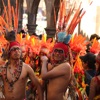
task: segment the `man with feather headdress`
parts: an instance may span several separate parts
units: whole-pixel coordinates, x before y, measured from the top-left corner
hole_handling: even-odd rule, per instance
[[[47,56],[43,56],[41,57],[42,65],[41,75],[43,80],[48,80],[47,89],[47,100],[63,100],[63,95],[64,95],[69,84],[71,80],[72,74],[72,70],[70,65],[68,61],[66,61],[66,59],[68,56],[68,46],[61,42],[57,43],[56,42],[51,53],[50,63],[48,63],[48,59]]]

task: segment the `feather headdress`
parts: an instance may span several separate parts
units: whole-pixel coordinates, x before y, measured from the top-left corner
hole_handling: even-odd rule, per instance
[[[76,7],[74,6],[76,6],[74,2],[71,7],[70,7],[68,12],[66,12],[66,10],[65,3],[67,5],[65,0],[62,0],[60,4],[60,7],[58,15],[58,19],[56,27],[58,31],[56,34],[57,38],[56,36],[58,42],[65,42],[63,43],[68,44],[72,36],[72,34],[73,34],[76,27],[79,23],[86,12],[82,7],[81,9],[82,2],[80,2],[80,4],[77,10],[75,9]]]

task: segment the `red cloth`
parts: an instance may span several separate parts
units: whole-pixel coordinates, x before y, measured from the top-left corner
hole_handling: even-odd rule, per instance
[[[9,49],[10,50],[15,46],[20,47],[20,43],[16,41],[12,41],[14,42],[10,42]]]
[[[68,51],[68,46],[65,44],[61,42],[57,43],[56,43],[53,48],[53,52],[56,48],[60,48],[64,50],[65,56],[66,57],[67,57]]]

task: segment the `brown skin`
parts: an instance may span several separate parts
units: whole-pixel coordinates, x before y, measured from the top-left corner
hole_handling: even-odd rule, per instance
[[[5,99],[0,99],[1,100],[23,100],[25,97],[26,84],[29,77],[30,79],[35,87],[36,87],[38,92],[39,100],[43,100],[43,96],[41,86],[39,82],[34,73],[34,72],[30,66],[24,63],[23,62],[22,71],[20,77],[14,84],[13,87],[13,91],[9,91],[8,86],[9,86],[8,82],[6,82],[4,77],[3,75],[4,87],[4,91]],[[14,50],[16,51],[11,51],[10,54],[10,60],[9,58],[10,62],[10,65],[8,67],[11,67],[11,72],[15,72],[14,71],[16,67],[16,64],[19,63],[21,54],[21,50]],[[9,71],[8,72],[8,68],[7,69],[7,76],[8,80],[12,80],[12,77]]]
[[[94,100],[94,98],[98,95],[97,92],[98,90],[99,92],[100,87],[100,83],[99,85],[95,77],[93,77],[91,81],[90,88],[89,96],[89,100]],[[96,71],[98,71],[100,67],[100,64],[96,62],[95,64],[96,66]],[[100,75],[97,76],[100,81]],[[99,100],[100,98],[98,99]]]
[[[44,80],[49,80],[49,82],[47,86],[48,86],[47,89],[48,90],[47,93],[47,100],[63,100],[63,95],[64,95],[67,88],[70,82],[72,74],[71,75],[72,70],[71,67],[68,62],[62,62],[62,63],[55,66],[52,66],[52,68],[50,64],[49,63],[50,67],[48,66],[47,66],[48,60],[49,59],[45,56],[43,56],[41,57],[42,63],[42,70],[41,75]],[[63,58],[62,56],[64,55],[54,54],[55,57],[54,57],[57,61],[57,57],[58,55],[58,60],[62,60],[60,58],[64,59]],[[47,68],[48,67],[49,68],[50,68],[48,72]]]
[[[98,84],[96,79],[95,78],[94,76],[91,81],[90,88],[89,96],[88,100],[94,100],[94,99],[97,95],[97,89],[99,92],[100,88],[100,84]],[[100,81],[100,75],[97,76]],[[100,98],[98,99],[99,100],[100,100]],[[99,95],[100,95],[100,94],[99,93]]]

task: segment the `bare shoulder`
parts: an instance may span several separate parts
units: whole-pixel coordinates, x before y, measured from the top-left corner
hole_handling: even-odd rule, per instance
[[[27,64],[23,62],[23,66],[27,68],[30,67],[29,64]]]
[[[59,70],[63,72],[62,73],[68,78],[71,78],[72,74],[72,68],[68,62],[66,62],[61,64],[60,63],[60,67]]]
[[[71,69],[71,67],[69,63],[67,62],[61,64],[58,66],[62,67],[66,69]]]
[[[97,82],[95,81],[97,81],[96,78],[97,77],[93,77],[91,80],[91,84],[93,85],[97,85]]]
[[[92,83],[96,81],[95,77],[94,76],[91,80]]]
[[[55,70],[59,71],[58,70],[61,72],[62,71],[64,73],[70,73],[72,69],[69,63],[67,62],[65,62],[61,64],[56,67],[55,66]]]
[[[100,76],[99,75],[94,77],[93,77],[91,81],[95,83],[96,85],[99,84],[100,84]]]
[[[32,70],[33,70],[30,65],[23,62],[23,65],[24,67],[27,71]]]
[[[93,77],[91,81],[94,82],[98,79],[95,78],[98,76],[94,77]]]

